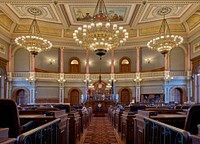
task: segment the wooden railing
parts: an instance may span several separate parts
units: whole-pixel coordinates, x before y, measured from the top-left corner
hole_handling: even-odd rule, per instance
[[[190,139],[190,135],[189,132],[186,131],[169,125],[157,121],[149,118],[144,118],[145,125],[144,136],[145,144],[189,144]]]
[[[20,135],[17,138],[17,144],[59,144],[60,138],[60,131],[59,129],[60,119],[56,119],[52,121],[38,127]]]

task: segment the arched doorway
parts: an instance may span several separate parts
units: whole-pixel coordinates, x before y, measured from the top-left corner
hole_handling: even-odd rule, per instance
[[[130,88],[121,88],[119,91],[119,97],[121,104],[127,105],[128,103],[129,105],[132,99],[131,95],[132,97],[132,92]]]
[[[18,105],[25,105],[29,103],[29,90],[25,88],[18,88],[14,90],[13,94],[13,98],[16,102]]]
[[[186,92],[185,88],[181,87],[173,87],[170,91],[170,97],[171,95],[170,101],[172,101],[179,104],[182,104],[187,101],[186,94],[185,96]]]
[[[73,89],[70,89],[68,94],[69,96],[71,106],[72,105],[76,104],[80,104],[81,102],[81,97],[82,93],[80,89],[76,88],[71,88]]]

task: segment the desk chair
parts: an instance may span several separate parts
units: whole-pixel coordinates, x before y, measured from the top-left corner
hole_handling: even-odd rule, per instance
[[[184,130],[189,131],[191,135],[192,134],[198,134],[198,129],[197,125],[200,124],[200,104],[197,104],[193,105],[188,109],[187,116],[185,121]]]
[[[68,113],[71,111],[70,105],[60,104],[56,104],[58,105],[54,105],[54,107],[60,109],[61,110],[65,110],[67,114]]]
[[[15,102],[16,101],[14,101],[10,99],[0,99],[0,127],[5,128],[9,128],[9,137],[11,138],[15,138],[22,133],[27,131],[35,127],[35,123],[32,121],[31,121],[24,125],[23,126],[21,125],[20,124],[19,114],[17,106]]]
[[[183,105],[182,104],[181,109],[186,109],[190,108],[190,105]]]

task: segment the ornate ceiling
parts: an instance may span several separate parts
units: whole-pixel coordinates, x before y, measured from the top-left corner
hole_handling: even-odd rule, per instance
[[[53,42],[54,47],[62,47],[70,48],[77,47],[73,40],[72,35],[73,31],[79,26],[91,21],[90,16],[92,16],[97,0],[34,0],[1,0],[0,5],[0,32],[13,41],[14,38],[27,32],[33,17],[32,12],[33,14],[34,9],[38,9],[39,13],[36,18],[38,21],[42,35]],[[146,43],[150,38],[158,33],[163,17],[163,13],[167,13],[166,17],[172,33],[180,34],[184,37],[185,41],[195,39],[197,34],[200,30],[200,1],[198,0],[135,0],[105,0],[108,12],[111,17],[112,21],[127,28],[129,32],[130,38],[125,47],[131,47],[139,45],[146,45]]]

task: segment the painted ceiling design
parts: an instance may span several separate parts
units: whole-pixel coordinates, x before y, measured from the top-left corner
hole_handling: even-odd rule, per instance
[[[57,43],[61,42],[66,43],[66,38],[69,45],[73,45],[72,33],[77,27],[90,22],[96,5],[95,1],[89,0],[84,1],[72,0],[55,0],[57,1],[47,0],[46,1],[32,0],[28,1],[24,0],[19,1],[15,0],[11,0],[8,2],[3,2],[4,0],[0,3],[0,31],[3,31],[6,35],[10,35],[13,40],[17,36],[27,32],[30,24],[34,17],[33,12],[34,14],[36,9],[38,12],[36,16],[41,30],[42,35],[48,36]],[[157,1],[153,0],[149,0],[144,4],[142,0],[141,1],[137,0],[134,2],[130,0],[123,1],[105,0],[107,10],[112,22],[124,26],[128,30],[130,37],[129,42],[134,41],[138,41],[138,43],[143,40],[147,40],[150,37],[158,33],[161,22],[165,15],[171,31],[173,33],[177,32],[183,36],[187,37],[186,36],[191,33],[200,30],[200,5],[199,0],[193,0],[193,4],[187,0],[176,0],[172,1],[162,0]]]

